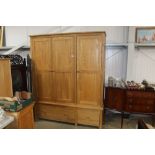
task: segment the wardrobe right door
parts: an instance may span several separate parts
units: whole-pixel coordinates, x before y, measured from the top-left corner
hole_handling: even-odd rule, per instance
[[[102,91],[103,84],[102,81],[103,80],[102,77],[103,72],[102,69],[102,55],[103,39],[103,35],[101,34],[92,33],[88,34],[81,34],[77,35],[77,103],[81,105],[99,106],[101,105]]]

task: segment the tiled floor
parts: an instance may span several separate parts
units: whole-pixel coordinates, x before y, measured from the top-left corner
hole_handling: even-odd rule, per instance
[[[40,120],[35,123],[35,128],[38,129],[96,129],[98,128],[87,126],[82,126],[80,125],[76,126],[73,124],[63,123],[54,121]],[[105,120],[105,124],[103,124],[103,129],[120,129],[121,123],[121,115],[119,113],[115,113],[107,110]],[[151,124],[152,120],[152,117],[147,115],[128,115],[128,118],[124,118],[124,122],[123,127],[125,129],[136,129],[138,118],[142,119],[147,123]]]

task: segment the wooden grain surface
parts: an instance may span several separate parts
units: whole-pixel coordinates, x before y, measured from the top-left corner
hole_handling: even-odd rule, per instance
[[[102,118],[103,100],[104,70],[104,63],[105,53],[104,49],[105,39],[105,33],[100,32],[88,33],[71,33],[65,34],[43,35],[39,35],[31,38],[31,47],[33,66],[33,79],[34,83],[33,87],[36,92],[38,108],[37,112],[39,117],[47,119],[64,121],[65,122],[73,122],[76,124],[80,123],[85,125],[102,126]]]
[[[0,88],[1,86],[0,91],[0,97],[13,97],[12,83],[11,70],[11,64],[9,59],[0,59]]]

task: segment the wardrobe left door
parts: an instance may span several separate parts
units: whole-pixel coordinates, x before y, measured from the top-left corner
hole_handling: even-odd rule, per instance
[[[13,97],[12,85],[11,70],[11,64],[9,59],[0,59],[0,97]]]
[[[31,38],[32,63],[33,65],[33,77],[34,91],[36,95],[38,101],[43,103],[46,102],[54,100],[54,94],[53,96],[51,92],[52,86],[52,64],[51,57],[52,59],[51,44],[51,40],[49,37],[45,37],[41,36],[42,37]]]

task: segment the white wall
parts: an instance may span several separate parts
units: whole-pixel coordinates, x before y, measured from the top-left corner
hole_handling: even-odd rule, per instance
[[[79,26],[7,26],[5,27],[6,41],[6,46],[16,46],[22,44],[26,45],[30,45],[29,36],[30,35],[41,34],[45,34],[61,32],[73,32],[92,31],[106,31],[107,37],[107,43],[122,43],[127,42],[128,36],[128,27],[118,26]]]
[[[135,27],[132,27],[114,26],[62,26],[20,26],[6,26],[5,33],[6,31],[6,46],[16,46],[22,44],[30,46],[29,37],[29,35],[40,34],[45,34],[61,32],[72,32],[93,31],[106,31],[107,37],[107,43],[128,43],[129,44],[128,49],[115,47],[116,48],[107,48],[106,51],[106,76],[114,76],[118,78],[126,78],[126,71],[127,73],[127,80],[134,80],[140,82],[144,79],[148,80],[149,81],[155,82],[155,74],[154,70],[155,66],[155,48],[140,48],[138,49],[134,47],[135,35]],[[23,52],[22,55],[26,56],[27,52]]]
[[[108,76],[112,76],[119,79],[124,79],[124,80],[126,79],[127,67],[127,57],[128,53],[127,48],[122,47],[112,48],[114,47],[109,48],[111,47],[107,48],[106,49],[106,69],[105,67],[106,75],[106,82],[108,78]]]
[[[109,43],[127,43],[128,39],[128,27],[122,26],[72,26],[6,26],[5,28],[6,42],[6,46],[17,46],[22,44],[25,45],[30,45],[30,39],[29,35],[42,34],[46,34],[64,32],[77,32],[96,31],[105,31],[106,33],[106,42]],[[106,80],[108,76],[112,76],[125,79],[126,78],[127,58],[127,49],[118,47],[116,47],[108,48],[110,47],[106,48]],[[19,53],[25,58],[28,52],[24,51],[25,52]]]
[[[129,39],[128,56],[127,73],[127,79],[130,80],[134,80],[138,82],[140,82],[144,79],[145,79],[151,82],[155,82],[155,69],[154,71],[155,65],[155,48],[153,47],[143,47],[135,48],[134,44],[135,38],[135,27],[130,27],[129,30]]]

